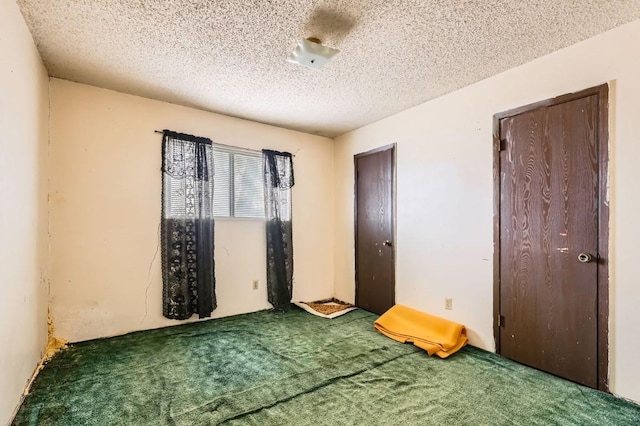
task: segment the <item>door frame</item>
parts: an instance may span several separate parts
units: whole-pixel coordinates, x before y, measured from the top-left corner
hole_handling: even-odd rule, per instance
[[[392,260],[394,283],[394,303],[396,296],[396,287],[397,283],[396,270],[396,166],[397,156],[396,143],[385,145],[368,151],[354,155],[354,264],[355,276],[354,299],[356,307],[359,302],[358,297],[359,283],[357,254],[358,256],[358,189],[357,174],[358,170],[357,165],[358,159],[370,155],[390,150],[392,151],[391,172],[391,221],[393,246],[391,247],[393,256]]]
[[[603,84],[598,86],[530,104],[493,115],[493,168],[494,206],[493,229],[494,242],[493,272],[494,293],[493,297],[494,329],[495,348],[497,353],[501,354],[499,317],[501,312],[500,305],[500,224],[501,199],[500,140],[500,120],[543,107],[553,106],[593,95],[598,97],[597,107],[598,127],[597,131],[598,167],[598,222],[597,325],[597,365],[598,389],[609,393],[608,382],[608,364],[609,282],[609,225],[608,186],[608,156],[609,142],[608,121],[609,117],[608,84]]]

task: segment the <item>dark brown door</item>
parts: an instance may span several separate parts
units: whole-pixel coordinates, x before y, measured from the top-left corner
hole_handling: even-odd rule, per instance
[[[499,157],[500,182],[499,239],[500,248],[499,271],[499,301],[500,307],[499,352],[508,358],[594,388],[598,387],[599,255],[600,193],[599,94],[589,92],[585,96],[535,108],[499,119],[500,150]]]
[[[380,314],[384,312],[395,304],[395,268],[393,195],[394,175],[394,146],[388,146],[375,151],[355,156],[355,220],[356,276],[356,306]]]

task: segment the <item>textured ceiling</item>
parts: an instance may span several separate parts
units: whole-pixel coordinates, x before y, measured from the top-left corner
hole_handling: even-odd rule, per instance
[[[294,0],[215,1],[199,0],[18,0],[19,5],[51,76],[307,132],[334,137],[635,19],[640,18],[640,0],[540,0],[536,1],[508,0],[342,0],[332,1]],[[341,51],[319,72],[285,61],[299,39],[313,36]]]

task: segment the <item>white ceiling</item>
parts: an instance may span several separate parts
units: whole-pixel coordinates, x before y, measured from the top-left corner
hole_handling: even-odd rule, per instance
[[[334,137],[635,19],[640,19],[640,0],[432,0],[412,1],[390,0],[264,0],[244,1],[222,0],[18,0],[19,5],[51,76],[307,132]],[[315,71],[285,61],[300,38],[317,37],[326,45],[342,50],[321,71]]]

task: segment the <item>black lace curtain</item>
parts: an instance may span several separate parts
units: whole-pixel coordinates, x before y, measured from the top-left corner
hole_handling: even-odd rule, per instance
[[[267,282],[268,300],[276,310],[287,310],[292,299],[293,259],[291,209],[291,188],[294,184],[292,157],[290,153],[267,150],[262,150],[264,179],[267,252]]]
[[[172,319],[186,319],[197,313],[200,318],[208,317],[216,307],[214,267],[213,171],[212,141],[208,139],[164,130],[163,134],[162,165],[162,210],[161,235],[163,278],[163,316]]]

